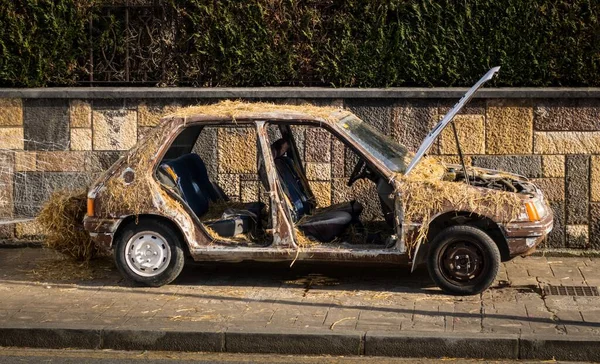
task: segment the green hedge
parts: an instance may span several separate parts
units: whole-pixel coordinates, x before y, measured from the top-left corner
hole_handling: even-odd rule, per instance
[[[42,86],[56,84],[72,84],[77,80],[78,74],[78,63],[85,59],[86,49],[90,47],[86,37],[87,11],[83,6],[76,6],[72,0],[0,0],[0,86]]]
[[[152,80],[165,85],[228,86],[313,85],[376,87],[397,86],[463,86],[471,84],[493,65],[503,66],[496,86],[600,86],[600,2],[596,0],[380,0],[254,0],[236,1],[214,0],[164,0],[160,21],[165,25],[161,34],[165,40],[159,48],[160,62],[139,62],[131,55],[132,81]],[[0,85],[7,86],[68,85],[89,80],[89,60],[90,44],[97,55],[117,39],[106,36],[115,33],[110,24],[124,24],[112,15],[106,22],[106,5],[80,6],[85,0],[0,0]],[[88,24],[91,16],[96,26],[91,44]],[[121,44],[119,58],[125,59]]]

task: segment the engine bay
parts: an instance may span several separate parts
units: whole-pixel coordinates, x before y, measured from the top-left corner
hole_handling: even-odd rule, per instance
[[[454,182],[464,182],[474,186],[516,193],[535,194],[537,188],[524,177],[510,174],[503,172],[477,168],[467,168],[468,181],[462,166],[452,166],[447,169],[443,180]]]

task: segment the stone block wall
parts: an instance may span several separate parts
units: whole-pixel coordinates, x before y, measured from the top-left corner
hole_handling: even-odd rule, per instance
[[[462,147],[468,163],[477,166],[507,170],[529,177],[544,190],[555,213],[556,225],[546,246],[553,248],[600,249],[600,98],[539,98],[491,97],[474,99],[455,120]],[[44,98],[40,97],[0,97],[0,219],[5,221],[34,216],[53,190],[68,188],[84,188],[100,172],[112,164],[124,150],[131,148],[146,131],[156,125],[161,115],[178,107],[203,102],[216,102],[219,98],[203,99],[183,97],[159,98],[129,97],[125,98],[65,97]],[[431,128],[452,106],[456,99],[442,97],[356,98],[331,98],[298,99],[274,96],[265,101],[294,103],[311,102],[318,104],[343,106],[414,151]],[[348,189],[345,184],[356,159],[349,150],[323,130],[307,128],[298,131],[299,148],[304,158],[306,173],[317,199],[321,205],[357,198],[367,205],[366,218],[377,218],[379,206],[372,184],[365,180]],[[256,173],[256,144],[252,133],[214,130],[202,135],[196,149],[205,160],[211,175],[233,199],[247,201],[258,198],[260,186]],[[452,130],[445,130],[430,151],[444,161],[458,162]],[[16,223],[0,225],[0,238],[24,239],[40,233],[35,223]]]

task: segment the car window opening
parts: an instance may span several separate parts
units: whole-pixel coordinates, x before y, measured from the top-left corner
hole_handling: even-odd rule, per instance
[[[333,247],[367,249],[390,247],[394,242],[391,237],[394,231],[393,213],[394,202],[391,197],[392,187],[388,182],[366,164],[360,173],[349,173],[344,166],[342,173],[332,173],[331,160],[334,153],[343,153],[357,163],[365,162],[333,134],[324,128],[301,125],[270,124],[268,133],[271,144],[271,150],[278,176],[284,191],[284,199],[290,207],[295,228],[296,241],[300,247],[305,248],[323,245]],[[349,181],[354,186],[347,186]]]
[[[226,245],[266,246],[271,244],[269,213],[270,207],[267,190],[261,180],[258,170],[258,149],[256,141],[256,132],[253,125],[240,125],[235,127],[227,126],[192,126],[185,129],[177,136],[167,151],[157,170],[157,178],[161,184],[180,197],[199,219],[213,244]]]

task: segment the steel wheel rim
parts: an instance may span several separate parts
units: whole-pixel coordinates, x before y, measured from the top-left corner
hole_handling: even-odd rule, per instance
[[[148,231],[144,231],[136,234],[129,239],[125,247],[125,259],[129,268],[136,274],[143,277],[153,277],[158,275],[165,271],[169,264],[171,257],[171,252],[170,247],[165,238],[156,232]]]
[[[467,241],[457,241],[446,245],[442,251],[438,259],[439,266],[442,273],[447,280],[458,285],[471,285],[476,283],[481,280],[484,275],[487,265],[485,261],[485,255],[479,244]]]

